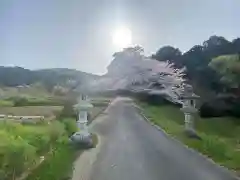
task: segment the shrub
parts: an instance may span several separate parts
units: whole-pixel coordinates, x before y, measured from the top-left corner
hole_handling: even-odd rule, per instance
[[[16,130],[15,133],[21,137],[29,144],[37,148],[36,152],[38,155],[42,155],[43,153],[48,151],[50,144],[50,137],[48,133],[47,135],[47,130],[46,130],[42,128],[33,128],[29,126],[28,127],[24,127],[20,132],[20,130]]]
[[[7,100],[0,100],[0,107],[12,107],[14,105],[13,101]]]
[[[77,133],[78,127],[77,129],[76,121],[73,119],[64,119],[63,122],[65,126],[65,129],[68,135],[69,136],[73,135],[76,131]]]
[[[23,106],[27,105],[28,101],[27,98],[23,97],[15,97],[13,100],[14,107],[15,106]]]
[[[30,167],[35,163],[37,158],[36,153],[36,148],[33,146],[27,143],[24,139],[19,136],[11,136],[10,134],[3,130],[0,131],[1,140],[0,157],[1,157],[0,162],[0,178],[1,180],[14,179]]]
[[[75,112],[73,107],[74,105],[75,104],[71,101],[69,100],[65,102],[64,105],[63,109],[62,110],[59,115],[60,120],[62,118],[70,118],[68,117],[76,118],[76,112]]]
[[[64,124],[58,121],[54,121],[53,124],[52,122],[48,129],[48,132],[50,136],[50,139],[52,143],[56,142],[56,140],[65,135],[66,135]]]
[[[203,117],[217,117],[226,116],[227,114],[227,112],[225,106],[224,106],[219,103],[215,104],[214,102],[214,104],[207,102],[208,103],[203,103],[203,105],[201,106],[199,110],[200,112],[200,116]]]
[[[7,121],[5,122],[0,122],[0,135],[1,139],[0,144],[0,180],[14,179],[34,165],[39,160],[39,156],[43,155],[49,151],[52,146],[53,148],[57,144],[65,144],[68,140],[66,131],[63,123],[55,121],[49,125],[24,125]]]

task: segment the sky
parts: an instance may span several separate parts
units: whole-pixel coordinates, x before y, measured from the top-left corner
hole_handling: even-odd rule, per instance
[[[112,32],[121,27],[126,27],[132,31],[132,44],[140,44],[144,49],[147,56],[155,52],[161,47],[165,45],[171,45],[178,48],[184,52],[191,48],[193,45],[200,44],[212,35],[219,35],[231,40],[240,36],[239,10],[240,4],[240,0],[0,0],[0,65],[9,66],[19,66],[30,69],[57,68],[72,68],[96,74],[102,74],[106,72],[107,65],[111,62],[113,53],[119,50],[112,42]]]

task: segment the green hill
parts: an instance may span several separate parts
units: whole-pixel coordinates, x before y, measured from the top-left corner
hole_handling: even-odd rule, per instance
[[[29,85],[37,83],[42,83],[47,89],[51,89],[55,86],[57,85],[66,86],[70,86],[73,88],[78,85],[85,81],[88,81],[96,78],[99,76],[79,71],[74,69],[60,68],[47,69],[35,70],[31,70],[20,67],[8,67],[0,66],[0,85],[3,86],[13,87],[25,85]]]

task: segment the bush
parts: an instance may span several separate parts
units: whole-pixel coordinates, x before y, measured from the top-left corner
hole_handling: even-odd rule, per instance
[[[225,116],[240,117],[240,102],[239,104],[240,99],[221,98],[220,98],[212,100],[213,101],[203,103],[201,107],[200,108],[200,116],[203,117],[221,117]]]
[[[77,124],[76,126],[76,121],[73,119],[68,118],[70,119],[65,119],[62,121],[64,124],[65,125],[65,129],[69,137],[74,134],[74,133],[78,131]]]
[[[219,117],[227,115],[227,112],[221,108],[216,107],[212,105],[209,103],[205,103],[200,107],[199,112],[200,110],[200,116],[203,117]]]
[[[52,147],[59,143],[67,142],[68,138],[67,139],[67,134],[65,130],[64,124],[56,121],[48,125],[24,125],[7,121],[8,122],[0,122],[0,135],[1,139],[0,146],[0,179],[3,180],[13,179],[29,169],[31,167],[37,162],[39,161],[39,157],[46,154],[50,149]]]
[[[65,128],[63,123],[56,121],[55,121],[48,127],[48,131],[50,138],[50,139],[53,145],[60,137],[61,137],[65,135],[66,135],[66,133]]]
[[[12,107],[14,105],[13,101],[7,100],[0,100],[0,107]]]
[[[60,113],[58,118],[67,118],[71,117],[72,118],[76,118],[76,112],[74,110],[73,105],[74,107],[74,102],[73,102],[69,100],[65,102],[64,105],[64,106],[61,112]]]
[[[15,97],[13,100],[14,106],[26,106],[28,102],[27,98],[23,97]]]
[[[1,180],[14,179],[18,176],[28,168],[32,166],[36,161],[37,158],[36,153],[36,148],[33,146],[27,143],[24,139],[19,136],[13,136],[11,135],[7,132],[1,129],[0,134],[1,138],[1,142],[0,157],[1,157],[0,162],[0,178]]]

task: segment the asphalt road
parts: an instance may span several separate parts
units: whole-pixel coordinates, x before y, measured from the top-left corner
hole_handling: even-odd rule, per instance
[[[167,136],[162,132],[158,130],[143,119],[132,105],[130,100],[125,98],[117,98],[108,109],[106,117],[103,121],[94,123],[92,130],[98,133],[101,138],[101,146],[90,171],[90,180],[236,180],[229,172],[222,169],[209,162],[203,157],[194,152],[189,150],[183,146]]]

